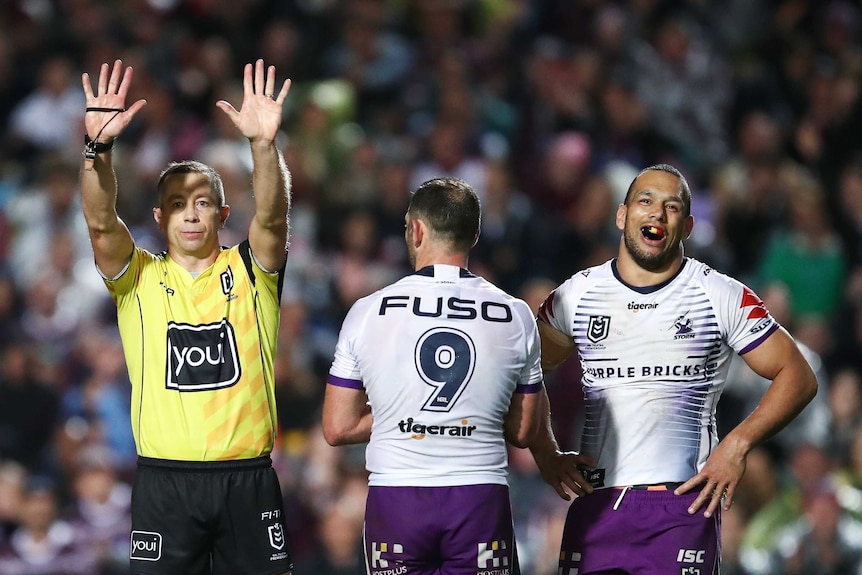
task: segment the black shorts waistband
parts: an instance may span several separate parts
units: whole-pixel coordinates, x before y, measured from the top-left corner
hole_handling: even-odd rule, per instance
[[[272,467],[272,460],[270,456],[265,456],[249,459],[214,461],[194,461],[172,460],[139,456],[137,462],[139,467],[157,468],[175,471],[202,472],[212,471],[216,472],[223,471],[258,469]]]

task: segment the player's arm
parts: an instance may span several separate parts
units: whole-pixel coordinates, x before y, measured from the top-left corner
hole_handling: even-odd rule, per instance
[[[122,61],[116,60],[111,68],[106,62],[101,65],[97,87],[95,93],[88,73],[82,73],[82,82],[87,108],[84,119],[87,138],[93,143],[85,146],[85,155],[81,172],[82,209],[87,225],[97,267],[106,277],[113,278],[120,274],[130,260],[134,245],[130,231],[118,215],[116,208],[117,192],[116,176],[112,166],[112,153],[110,148],[117,137],[121,134],[137,112],[146,104],[146,100],[138,100],[126,110],[125,103],[133,75],[132,67],[123,68]]]
[[[592,459],[574,452],[561,452],[553,431],[549,398],[544,386],[538,395],[539,405],[539,424],[535,438],[529,447],[544,481],[550,485],[560,497],[567,501],[571,499],[570,492],[577,497],[594,491],[592,485],[586,481],[578,469],[579,464],[592,467],[597,463]]]
[[[334,446],[366,442],[370,440],[373,419],[366,394],[363,390],[327,384],[324,401],[322,422],[324,437],[329,444]]]
[[[575,349],[575,345],[571,337],[553,327],[540,317],[536,320],[541,343],[541,363],[543,372],[551,371],[564,362]]]
[[[253,173],[252,180],[255,203],[255,213],[250,224],[249,241],[253,253],[258,263],[268,271],[280,270],[285,261],[288,239],[288,215],[291,198],[291,179],[282,154],[275,142],[281,123],[284,102],[290,88],[290,80],[284,80],[279,92],[275,94],[275,66],[265,68],[263,60],[258,59],[254,64],[245,64],[243,79],[243,102],[239,111],[223,99],[216,104],[233,122],[250,143],[253,161]]]
[[[677,492],[682,493],[701,485],[701,493],[689,509],[689,513],[694,513],[705,503],[709,502],[705,514],[712,515],[725,494],[725,509],[730,507],[735,489],[745,470],[747,454],[755,447],[778,432],[797,416],[814,397],[818,387],[816,376],[790,335],[783,328],[779,328],[757,347],[741,356],[756,373],[772,382],[758,405],[749,416],[723,438],[704,466],[703,470],[680,487]]]
[[[507,413],[504,420],[504,438],[512,445],[519,448],[526,448],[534,441],[538,430],[540,418],[541,394],[544,390],[544,385],[542,385],[542,392],[530,393],[514,393]]]

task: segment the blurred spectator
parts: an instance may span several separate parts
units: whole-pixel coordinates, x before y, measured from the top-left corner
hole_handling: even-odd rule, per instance
[[[84,334],[79,343],[79,348],[84,364],[88,369],[81,380],[69,386],[63,395],[60,410],[61,419],[65,422],[74,419],[92,427],[88,432],[88,441],[107,449],[114,465],[120,470],[130,470],[134,467],[137,457],[130,418],[130,387],[119,335],[95,329]]]
[[[0,268],[0,349],[4,348],[7,344],[12,342],[20,333],[20,318],[24,308],[24,299],[22,293],[19,289],[11,274],[5,271]]]
[[[345,5],[339,15],[341,30],[340,37],[325,50],[322,60],[324,71],[329,75],[347,80],[356,89],[359,99],[360,117],[368,118],[376,108],[395,102],[412,63],[412,46],[395,30],[387,29],[388,10],[393,9],[393,4],[382,0],[356,0]]]
[[[470,139],[470,127],[448,118],[440,118],[433,126],[425,141],[425,150],[416,161],[410,178],[409,189],[415,189],[422,183],[432,178],[449,176],[460,178],[471,184],[482,202],[486,201],[487,193],[486,172],[482,161],[473,148]]]
[[[846,456],[846,460],[839,473],[837,491],[838,500],[843,508],[860,522],[862,522],[862,428],[857,428],[850,442]]]
[[[59,518],[59,502],[52,483],[39,476],[30,478],[20,508],[19,527],[7,542],[0,546],[0,575],[92,575],[96,573],[96,553],[87,546],[78,533],[69,523]]]
[[[724,161],[728,153],[727,137],[728,131],[724,122],[729,103],[730,76],[725,59],[719,50],[710,31],[682,13],[662,13],[657,11],[655,27],[634,48],[632,61],[636,93],[650,114],[657,130],[675,146],[677,154],[697,182],[707,173],[707,169]]]
[[[825,489],[831,489],[835,481],[836,466],[823,450],[811,444],[804,444],[797,447],[795,451],[788,454],[790,475],[775,495],[768,503],[753,514],[743,540],[741,553],[751,567],[757,566],[757,572],[772,573],[775,566],[771,563],[782,548],[781,535],[785,529],[795,524],[803,517],[808,503],[814,499]],[[764,566],[770,567],[764,571]]]
[[[38,158],[38,154],[44,152],[55,152],[71,159],[77,155],[75,151],[82,145],[83,128],[80,117],[85,102],[78,81],[77,67],[71,58],[64,54],[56,53],[45,60],[39,70],[38,83],[34,89],[11,110],[10,125],[13,152],[23,161],[35,171],[36,167],[32,160]],[[46,122],[45,118],[51,118],[51,122]]]
[[[817,184],[802,174],[803,179],[790,190],[790,203],[788,228],[774,235],[766,249],[760,265],[759,278],[760,285],[767,287],[773,284],[781,284],[787,288],[790,299],[791,322],[812,319],[828,323],[840,307],[846,273],[846,267],[840,241],[829,219],[822,190]]]
[[[862,156],[850,162],[842,169],[839,179],[839,209],[836,215],[848,263],[852,266],[862,266]]]
[[[834,492],[830,489],[822,489],[814,492],[804,502],[804,514],[797,522],[783,529],[776,535],[777,544],[772,561],[771,573],[786,575],[798,575],[815,573],[825,575],[843,575],[855,572],[862,556],[862,525],[843,512]]]
[[[92,268],[92,254],[80,204],[77,166],[57,156],[45,156],[38,164],[39,176],[34,186],[20,191],[7,205],[6,212],[13,230],[9,263],[20,289],[28,289],[34,286],[50,264],[51,245],[55,233],[66,233],[65,242],[69,244],[68,266],[74,270],[76,263],[85,261],[88,266]]]
[[[89,550],[95,554],[98,565],[98,575],[120,575],[128,572],[129,552],[129,534],[131,527],[131,486],[121,481],[117,473],[118,466],[114,456],[107,448],[91,447],[82,452],[70,481],[72,485],[73,502],[63,513],[63,517],[75,531],[76,535]]]
[[[26,469],[20,464],[13,460],[0,460],[0,545],[7,541],[18,525],[24,494],[24,490],[28,477]]]
[[[830,411],[828,435],[826,446],[831,458],[845,465],[851,463],[853,442],[858,430],[862,429],[862,377],[858,371],[848,367],[844,367],[838,370],[832,375],[827,389],[826,396]]]
[[[591,158],[592,151],[590,140],[583,132],[564,132],[555,136],[548,144],[543,157],[542,169],[536,178],[531,181],[527,191],[531,198],[544,212],[555,213],[566,213],[580,203],[584,194],[584,188],[590,176]]]
[[[19,462],[30,470],[44,472],[51,469],[48,450],[52,436],[57,425],[59,397],[58,390],[47,387],[38,377],[38,355],[32,341],[19,335],[17,339],[3,350],[0,365],[0,458]]]
[[[364,518],[364,500],[347,494],[338,501],[331,504],[320,514],[316,527],[318,546],[306,553],[297,561],[293,571],[294,575],[359,575],[365,571],[365,563],[361,544]]]
[[[502,162],[488,160],[486,164],[486,198],[482,205],[481,235],[478,242],[471,254],[471,264],[486,266],[493,275],[495,285],[510,293],[517,291],[524,279],[522,271],[529,267],[528,241],[531,234],[531,223],[535,223],[532,207],[528,198],[517,188],[508,167]]]
[[[334,252],[330,261],[330,271],[335,288],[335,301],[336,309],[341,310],[341,317],[356,300],[372,293],[395,279],[398,270],[380,259],[379,235],[376,221],[370,212],[363,210],[359,210],[348,213],[340,228],[340,241],[338,251]]]

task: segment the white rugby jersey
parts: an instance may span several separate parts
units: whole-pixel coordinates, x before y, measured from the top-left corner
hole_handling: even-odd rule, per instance
[[[447,486],[507,483],[507,455],[502,426],[514,393],[534,393],[541,389],[540,347],[535,319],[528,305],[466,270],[450,265],[435,265],[424,268],[356,302],[344,320],[328,380],[328,384],[366,390],[373,415],[371,438],[365,453],[371,486]]]
[[[573,338],[582,365],[586,410],[581,452],[598,460],[597,469],[604,469],[604,486],[617,486],[686,481],[699,471],[718,442],[715,414],[716,406],[725,383],[733,351],[742,354],[758,346],[779,327],[755,293],[740,282],[687,257],[678,273],[666,283],[639,289],[624,283],[618,274],[615,260],[577,273],[551,293],[540,310],[538,318]]]

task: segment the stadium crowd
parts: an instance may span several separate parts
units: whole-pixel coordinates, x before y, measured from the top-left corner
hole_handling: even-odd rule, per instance
[[[686,252],[746,282],[795,336],[819,377],[820,393],[797,421],[753,453],[731,510],[723,514],[723,575],[862,574],[862,9],[856,1],[840,0],[6,0],[0,11],[0,575],[124,574],[128,565],[129,497],[136,455],[129,420],[129,389],[113,306],[94,265],[77,186],[84,132],[80,74],[119,57],[136,70],[131,101],[145,97],[149,102],[115,146],[114,163],[120,175],[118,209],[144,248],[160,251],[156,222],[142,215],[156,203],[152,183],[171,160],[198,159],[219,169],[232,210],[223,237],[232,245],[251,217],[250,152],[214,102],[241,100],[242,63],[261,57],[293,81],[280,143],[293,176],[290,253],[282,298],[280,348],[276,361],[280,434],[274,458],[282,485],[296,575],[363,574],[360,543],[366,487],[363,448],[329,448],[320,429],[321,400],[341,321],[353,301],[410,272],[403,237],[408,191],[433,176],[454,175],[469,181],[483,200],[482,233],[469,268],[537,308],[549,291],[576,271],[612,256],[620,239],[611,216],[637,170],[660,161],[679,165],[693,187],[694,232]],[[510,479],[522,573],[554,575],[566,506],[541,479],[527,450],[510,450]],[[556,434],[564,449],[577,449],[580,417],[579,365],[571,360],[547,380]],[[766,385],[737,360],[719,409],[718,430],[728,430],[755,406]]]

